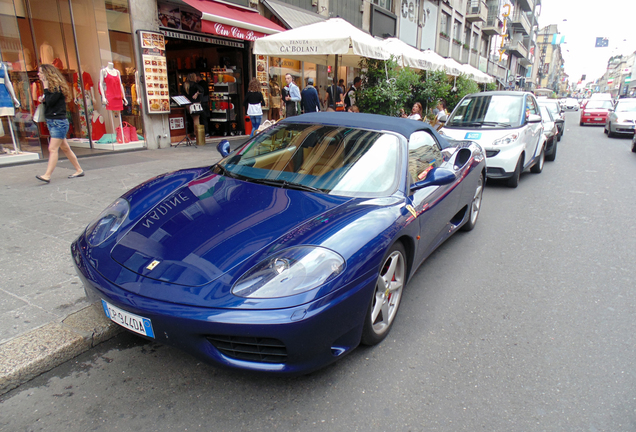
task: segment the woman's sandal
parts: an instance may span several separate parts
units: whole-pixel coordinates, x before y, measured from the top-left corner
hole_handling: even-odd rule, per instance
[[[81,173],[76,173],[68,176],[68,178],[72,178],[83,177],[85,175],[84,172],[84,171],[79,172]]]
[[[39,180],[43,182],[48,183],[50,182],[50,179],[47,179],[39,175],[34,176]]]

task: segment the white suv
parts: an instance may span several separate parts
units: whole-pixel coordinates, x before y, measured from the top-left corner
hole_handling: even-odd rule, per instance
[[[537,101],[530,92],[495,91],[478,93],[465,96],[454,109],[440,133],[456,140],[470,140],[479,143],[487,154],[487,177],[493,179],[506,179],[509,187],[517,187],[521,173],[528,168],[534,173],[542,172],[545,157],[545,139],[542,122]]]

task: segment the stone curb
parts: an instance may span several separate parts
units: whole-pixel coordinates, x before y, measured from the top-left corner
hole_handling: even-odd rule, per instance
[[[5,343],[0,346],[0,395],[5,393],[69,360],[120,333],[124,329],[106,318],[100,304],[96,303],[70,315],[60,322],[51,323],[15,338]]]

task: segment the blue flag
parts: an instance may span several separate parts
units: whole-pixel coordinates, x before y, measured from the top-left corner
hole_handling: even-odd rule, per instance
[[[609,42],[608,38],[598,37],[596,39],[595,47],[608,47],[609,43]]]

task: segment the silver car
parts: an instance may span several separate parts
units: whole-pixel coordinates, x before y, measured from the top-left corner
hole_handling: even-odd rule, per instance
[[[610,138],[618,134],[634,134],[636,122],[636,99],[620,99],[614,108],[609,110],[604,131]]]

